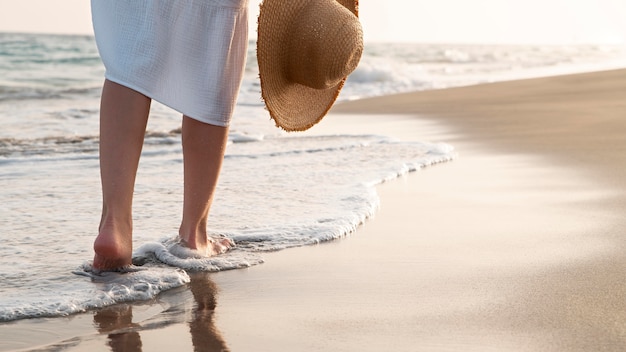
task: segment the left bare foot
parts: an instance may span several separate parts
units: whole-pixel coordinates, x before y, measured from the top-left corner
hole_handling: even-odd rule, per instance
[[[132,242],[129,235],[124,234],[107,227],[102,227],[94,243],[94,252],[93,268],[98,271],[115,271],[131,265],[132,246]]]

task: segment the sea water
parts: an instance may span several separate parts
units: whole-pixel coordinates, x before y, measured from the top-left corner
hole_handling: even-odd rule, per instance
[[[182,204],[182,163],[179,114],[159,104],[153,104],[137,179],[134,212],[134,256],[145,262],[140,271],[126,274],[110,273],[99,276],[86,273],[100,216],[101,201],[98,162],[98,106],[104,71],[92,37],[19,34],[0,34],[0,257],[0,321],[46,316],[62,316],[124,301],[149,299],[163,291],[189,282],[188,270],[216,271],[246,267],[263,263],[263,253],[333,240],[348,235],[376,211],[378,204],[375,185],[430,165],[451,160],[456,153],[451,145],[421,141],[400,142],[383,135],[356,135],[347,130],[335,135],[287,134],[275,128],[261,102],[254,42],[250,47],[247,67],[232,125],[222,173],[210,217],[210,232],[233,239],[238,246],[227,254],[205,259],[182,259],[172,255],[163,244],[176,236]],[[390,44],[367,44],[360,65],[350,77],[339,97],[340,101],[409,91],[434,89],[512,79],[626,66],[626,50],[618,47],[588,46],[501,46]]]

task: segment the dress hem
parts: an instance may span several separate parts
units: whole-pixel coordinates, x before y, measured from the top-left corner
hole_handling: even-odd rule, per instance
[[[168,103],[165,99],[160,98],[149,92],[149,90],[140,87],[134,84],[131,84],[121,79],[114,78],[109,75],[105,73],[105,79],[133,90],[174,110],[188,117],[203,123],[212,125],[220,127],[229,127],[229,123],[224,124],[222,120],[213,120],[209,118],[203,118],[191,115],[196,115],[194,114],[189,114],[177,107],[172,104]]]

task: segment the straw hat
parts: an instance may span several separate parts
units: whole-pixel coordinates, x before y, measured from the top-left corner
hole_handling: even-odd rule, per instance
[[[358,0],[264,0],[261,5],[258,24],[257,56],[259,67],[262,95],[266,106],[277,126],[288,131],[301,131],[310,128],[324,117],[335,101],[347,77],[356,67],[361,56],[363,48],[362,30],[358,17]]]

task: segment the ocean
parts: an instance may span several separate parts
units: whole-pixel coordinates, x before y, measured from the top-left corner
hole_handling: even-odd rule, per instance
[[[182,158],[180,140],[181,115],[157,103],[153,105],[138,175],[134,207],[134,255],[145,263],[138,272],[124,274],[112,273],[97,277],[84,271],[93,255],[92,248],[100,216],[101,201],[98,162],[98,106],[104,72],[93,37],[0,33],[0,240],[0,322],[37,317],[63,316],[126,301],[151,299],[163,291],[189,283],[188,271],[215,271],[244,268],[263,263],[263,253],[325,242],[348,236],[376,212],[379,200],[374,186],[428,166],[453,160],[458,151],[444,141],[398,141],[383,135],[357,135],[348,131],[333,135],[286,133],[275,127],[261,101],[254,42],[250,43],[248,63],[232,125],[220,182],[210,216],[210,232],[232,238],[238,246],[227,254],[208,259],[181,259],[169,254],[162,243],[176,236],[182,206]],[[348,80],[338,102],[410,91],[436,89],[514,79],[626,67],[626,48],[605,46],[513,46],[367,43],[360,65]]]

